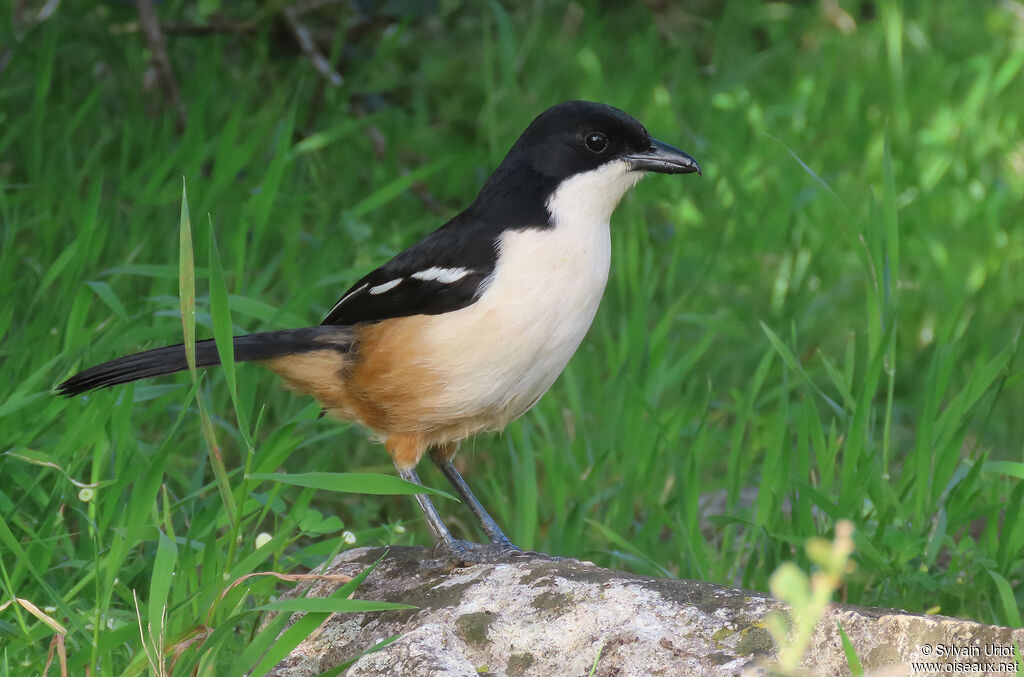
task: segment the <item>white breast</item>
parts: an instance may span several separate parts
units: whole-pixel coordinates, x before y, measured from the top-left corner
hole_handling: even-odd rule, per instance
[[[575,176],[563,183],[547,202],[554,227],[510,231],[500,238],[498,263],[478,301],[464,309],[438,316],[428,323],[424,338],[435,366],[443,369],[447,382],[438,395],[437,414],[472,419],[474,430],[465,430],[465,434],[499,428],[528,410],[558,377],[589,329],[606,285],[610,261],[609,217],[624,193],[643,175],[628,172],[624,162]]]

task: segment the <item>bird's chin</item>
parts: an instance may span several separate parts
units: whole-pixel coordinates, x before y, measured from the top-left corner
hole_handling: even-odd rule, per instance
[[[640,167],[636,167],[626,159],[624,162],[626,175],[633,178],[634,184],[647,176],[651,170]]]
[[[642,169],[634,169],[626,162],[626,175],[625,175],[630,182],[629,186],[630,188],[649,175],[650,170]]]
[[[598,223],[607,223],[613,211],[626,192],[631,188],[646,174],[642,171],[633,171],[627,162],[610,162],[596,169],[580,173],[564,181],[548,200],[547,208],[557,221],[577,220]]]

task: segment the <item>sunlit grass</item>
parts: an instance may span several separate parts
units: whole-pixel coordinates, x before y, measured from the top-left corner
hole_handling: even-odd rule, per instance
[[[178,667],[234,667],[255,665],[273,634],[253,638],[257,610],[283,584],[266,576],[248,579],[220,598],[231,582],[253,571],[300,571],[351,545],[429,542],[409,497],[357,496],[259,479],[274,473],[389,473],[389,459],[360,430],[332,422],[252,365],[144,382],[67,401],[49,389],[81,367],[140,349],[181,340],[180,251],[182,176],[187,184],[198,337],[316,324],[349,283],[443,221],[406,188],[420,179],[451,216],[464,206],[529,118],[554,101],[577,97],[608,101],[638,116],[655,136],[692,153],[706,170],[703,178],[651,176],[620,207],[613,221],[614,258],[609,288],[593,329],[562,378],[531,412],[503,433],[468,441],[459,456],[468,480],[514,541],[525,547],[657,575],[685,576],[766,590],[770,574],[783,560],[809,567],[802,545],[844,518],[854,523],[857,567],[842,592],[844,600],[1020,625],[1024,419],[1020,330],[1024,319],[1024,169],[1021,23],[1001,7],[929,4],[904,14],[894,2],[852,13],[857,31],[843,34],[819,8],[749,2],[705,14],[585,11],[580,22],[556,7],[537,12],[460,9],[442,23],[401,26],[346,74],[346,89],[325,92],[318,116],[310,117],[316,77],[302,58],[264,53],[262,40],[180,39],[171,43],[190,117],[181,136],[155,98],[138,90],[146,64],[137,42],[108,35],[106,18],[65,7],[18,45],[0,85],[0,327],[0,518],[0,597],[28,600],[63,625],[72,672],[146,669],[135,596],[151,648],[189,645]],[[54,629],[18,605],[0,611],[0,668],[11,674],[42,667]],[[481,536],[459,503],[437,499],[447,519],[467,536]],[[381,94],[368,120],[353,120],[345,106],[350,95]],[[372,121],[389,141],[380,160],[365,129]],[[216,478],[206,449],[214,436],[225,471]],[[424,481],[441,488],[441,476],[424,467]]]

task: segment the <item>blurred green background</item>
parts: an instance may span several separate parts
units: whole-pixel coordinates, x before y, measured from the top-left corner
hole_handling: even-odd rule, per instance
[[[194,238],[199,338],[228,316],[209,300],[222,271],[236,333],[316,324],[349,284],[464,208],[523,127],[548,105],[575,97],[608,102],[638,117],[656,137],[692,153],[704,168],[704,178],[649,177],[614,216],[612,278],[594,326],[564,375],[532,411],[503,432],[466,442],[458,461],[472,487],[519,546],[653,575],[689,577],[761,590],[783,560],[808,566],[802,545],[846,517],[856,525],[857,567],[842,590],[844,600],[1019,626],[1024,574],[1024,372],[1018,355],[1024,311],[1024,4],[872,1],[764,2],[292,2],[172,0],[155,4],[173,84],[159,67],[133,2],[53,3],[17,0],[3,8],[0,41],[0,394],[0,597],[27,600],[0,610],[0,675],[43,667],[49,647],[65,651],[74,670],[138,673],[181,648],[174,672],[265,673],[287,641],[262,657],[255,608],[280,591],[280,582],[255,577],[221,595],[229,582],[254,571],[303,572],[342,547],[430,542],[412,498],[319,491],[242,477],[250,472],[391,472],[387,455],[358,428],[319,418],[310,399],[293,397],[257,366],[237,368],[237,410],[222,370],[208,371],[199,387],[227,473],[219,493],[187,374],[64,401],[51,387],[80,368],[134,351],[180,341],[179,222],[184,177]],[[480,539],[470,513],[453,501],[437,501],[455,531]],[[319,73],[297,37],[304,32],[332,70]],[[442,488],[441,476],[424,466],[424,482]],[[220,259],[210,257],[211,227]]]

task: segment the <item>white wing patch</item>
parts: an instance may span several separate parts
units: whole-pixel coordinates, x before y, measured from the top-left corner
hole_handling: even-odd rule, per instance
[[[426,269],[412,273],[409,277],[416,280],[426,282],[436,282],[442,284],[452,284],[475,272],[469,269],[460,267],[431,267]],[[404,281],[406,277],[399,277],[371,287],[368,283],[364,283],[341,298],[330,311],[329,315],[334,313],[353,297],[366,292],[372,295],[380,295],[392,290]]]
[[[410,276],[416,280],[426,281],[435,281],[442,284],[451,284],[463,278],[472,272],[465,268],[452,268],[433,267],[414,273]]]
[[[401,283],[404,278],[397,278],[390,281],[373,287],[369,289],[369,294],[374,295],[378,295],[386,292],[392,289]]]

